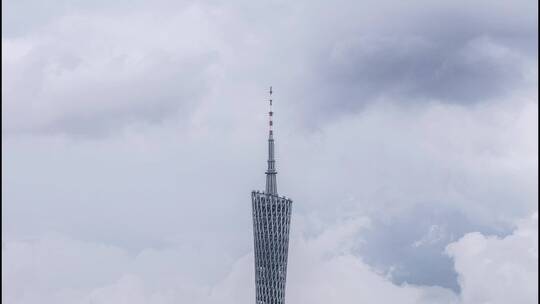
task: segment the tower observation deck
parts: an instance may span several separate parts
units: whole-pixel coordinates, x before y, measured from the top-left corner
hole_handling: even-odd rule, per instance
[[[285,294],[289,237],[289,231],[291,215],[292,200],[288,198],[279,196],[277,192],[276,172],[274,152],[272,96],[272,87],[270,87],[270,98],[268,150],[268,167],[266,172],[266,192],[252,191],[252,200],[254,244],[256,299],[256,304],[285,304]]]

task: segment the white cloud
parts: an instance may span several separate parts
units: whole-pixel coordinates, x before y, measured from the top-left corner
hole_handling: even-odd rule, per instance
[[[324,232],[313,238],[297,237],[292,239],[289,262],[288,303],[338,303],[342,304],[353,303],[443,303],[454,303],[456,298],[452,291],[443,288],[407,285],[397,286],[392,283],[389,278],[368,266],[357,256],[353,254],[355,246],[361,236],[361,230],[369,223],[364,219],[356,219],[343,222],[327,228]]]
[[[435,224],[436,225],[431,225],[427,233],[420,239],[413,242],[412,246],[415,247],[419,247],[421,246],[433,244],[442,241],[446,236],[445,228]]]
[[[302,216],[294,218],[289,259],[287,294],[287,303],[338,303],[342,304],[364,302],[387,304],[391,303],[438,304],[536,303],[538,295],[537,282],[538,253],[537,249],[538,219],[537,214],[522,222],[513,234],[502,239],[471,233],[448,246],[447,252],[455,261],[455,266],[460,278],[462,293],[458,296],[451,290],[435,286],[396,285],[391,282],[390,278],[368,266],[354,252],[363,231],[370,227],[367,218],[347,219],[326,227],[319,233],[313,235],[310,221]],[[229,271],[215,282],[193,279],[208,270],[187,266],[195,262],[185,248],[145,249],[136,254],[131,254],[119,248],[74,240],[58,236],[50,236],[42,239],[21,241],[3,241],[2,262],[3,300],[15,304],[45,303],[118,304],[167,304],[171,303],[216,304],[247,304],[253,301],[254,296],[253,255],[248,254],[229,265]]]
[[[517,229],[509,236],[502,238],[491,236],[485,236],[479,233],[471,233],[466,235],[457,242],[448,245],[447,252],[454,260],[456,270],[459,274],[459,283],[462,289],[461,297],[464,304],[504,304],[508,303],[531,304],[538,302],[538,214],[536,213],[529,218],[520,222]]]
[[[208,304],[212,303],[245,304],[253,302],[254,295],[253,254],[246,255],[231,265],[231,271],[216,283],[205,282],[195,283],[192,277],[205,270],[186,266],[191,263],[190,255],[179,249],[154,250],[149,248],[133,256],[115,247],[73,240],[56,236],[37,240],[3,242],[2,257],[2,271],[4,292],[3,297],[8,303],[21,304],[40,302],[60,304],[67,303],[101,304],[178,303]],[[438,298],[438,303],[446,303],[455,297],[451,291],[440,288],[431,288],[408,286],[395,286],[383,275],[375,272],[352,253],[352,245],[356,236],[367,223],[365,219],[350,220],[329,227],[320,234],[310,237],[303,236],[301,217],[295,219],[297,227],[291,242],[288,291],[288,303],[356,303],[361,300],[382,303],[431,303],[428,299]]]
[[[196,303],[220,303],[211,299],[223,298],[228,303],[237,303],[237,299],[243,296],[232,292],[240,290],[250,296],[250,289],[243,288],[251,277],[238,279],[238,271],[234,268],[221,283],[214,285],[209,282],[208,269],[191,267],[194,258],[186,248],[171,248],[162,250],[146,249],[133,255],[118,247],[79,241],[59,236],[48,236],[36,240],[18,241],[4,241],[2,252],[2,268],[3,300],[9,303],[82,303],[86,304],[127,303]],[[245,271],[240,274],[249,273],[246,263],[247,257],[236,262]],[[199,280],[200,272],[208,274],[203,281]]]

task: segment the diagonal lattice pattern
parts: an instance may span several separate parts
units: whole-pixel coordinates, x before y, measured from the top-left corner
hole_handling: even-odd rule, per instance
[[[289,233],[291,214],[292,200],[277,195],[269,194],[263,192],[253,191],[252,196],[254,247],[256,290],[256,304],[285,304],[285,292],[287,268]]]

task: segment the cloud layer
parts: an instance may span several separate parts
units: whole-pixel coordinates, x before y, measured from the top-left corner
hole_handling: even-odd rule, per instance
[[[517,230],[505,238],[487,237],[479,233],[470,233],[447,247],[447,252],[455,261],[462,292],[460,296],[445,288],[408,285],[395,286],[390,280],[364,263],[354,255],[351,247],[358,233],[370,223],[366,219],[348,220],[335,225],[313,237],[302,236],[304,225],[300,217],[293,239],[289,268],[288,299],[289,303],[356,303],[360,301],[383,303],[399,302],[404,303],[533,303],[538,300],[537,277],[534,266],[538,266],[538,216],[521,221]],[[10,303],[111,303],[251,303],[254,296],[253,289],[245,287],[253,284],[252,255],[246,255],[233,264],[229,273],[213,284],[194,280],[200,270],[188,265],[192,262],[184,250],[177,248],[162,250],[145,249],[136,255],[131,255],[120,248],[50,236],[39,240],[3,242],[3,277],[5,291],[2,298]]]
[[[267,85],[274,85],[279,192],[295,199],[288,290],[288,303],[477,303],[498,303],[493,299],[511,301],[497,293],[504,289],[516,301],[529,304],[539,296],[533,280],[538,258],[530,239],[537,234],[538,167],[537,2],[516,0],[511,4],[486,1],[415,2],[369,1],[365,3],[308,1],[271,1],[255,4],[248,1],[170,2],[50,2],[47,6],[31,0],[3,3],[2,62],[2,179],[3,299],[10,303],[247,303],[253,302],[252,234],[249,192],[264,186]],[[479,280],[486,275],[498,282]]]

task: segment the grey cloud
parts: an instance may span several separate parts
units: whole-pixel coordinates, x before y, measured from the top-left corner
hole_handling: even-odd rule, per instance
[[[3,71],[4,77],[3,134],[25,133],[65,134],[78,137],[94,137],[120,131],[126,126],[134,124],[159,124],[168,118],[179,115],[186,117],[209,88],[209,82],[213,77],[215,64],[219,59],[215,49],[205,49],[195,52],[185,49],[177,52],[164,46],[160,36],[145,44],[144,39],[133,35],[149,21],[151,17],[135,15],[118,21],[108,17],[95,21],[88,17],[69,17],[61,18],[44,30],[43,37],[32,36],[28,39],[7,40],[5,64]],[[178,17],[192,18],[199,13],[193,9]],[[126,27],[124,21],[139,22],[136,28]],[[111,23],[119,27],[108,30]],[[167,30],[158,25],[157,30]],[[174,25],[183,25],[181,20]]]
[[[438,102],[467,105],[500,100],[535,84],[536,79],[528,79],[533,67],[537,65],[537,3],[523,1],[510,4],[494,4],[483,1],[467,2],[456,1],[452,3],[438,3],[428,2],[400,4],[386,2],[367,8],[367,4],[350,5],[344,4],[316,12],[308,11],[306,25],[316,28],[321,24],[316,34],[302,36],[303,32],[298,30],[308,46],[304,54],[307,59],[307,72],[298,82],[303,84],[293,98],[304,100],[304,106],[310,117],[315,116],[321,121],[327,121],[337,114],[361,111],[366,105],[382,99],[404,104],[415,104],[419,102]]]
[[[461,292],[458,284],[453,262],[443,251],[448,244],[456,241],[470,231],[478,231],[486,235],[496,235],[503,236],[511,233],[511,227],[502,224],[498,227],[482,226],[470,221],[466,215],[457,210],[453,210],[447,207],[439,207],[435,209],[427,205],[420,205],[402,214],[396,219],[389,223],[375,221],[372,225],[372,229],[366,230],[360,237],[363,243],[358,247],[358,252],[368,264],[373,265],[388,274],[396,284],[406,283],[420,285],[441,286],[452,289],[457,293]]]
[[[354,4],[343,1],[329,7],[322,2],[269,2],[254,6],[244,2],[159,2],[151,6],[139,1],[130,5],[100,3],[68,3],[60,1],[50,4],[50,9],[32,13],[43,17],[39,26],[30,26],[16,35],[5,34],[6,52],[18,52],[10,43],[27,42],[36,54],[17,62],[5,61],[6,71],[16,77],[4,82],[7,111],[16,103],[18,113],[6,116],[5,130],[40,130],[52,133],[107,133],[133,122],[161,122],[168,112],[179,110],[177,104],[196,100],[195,107],[223,101],[243,108],[249,101],[244,95],[245,86],[235,84],[250,83],[250,88],[266,87],[270,83],[288,93],[301,126],[315,127],[313,117],[320,123],[328,122],[337,114],[361,110],[366,105],[382,99],[402,104],[413,104],[419,101],[436,101],[457,104],[472,104],[506,97],[534,83],[527,79],[531,66],[536,64],[536,3],[520,0],[511,5],[481,1],[475,2],[397,4],[391,2]],[[104,81],[86,80],[72,88],[61,87],[55,95],[45,95],[37,89],[44,73],[71,71],[70,77],[83,80],[87,68],[101,68],[95,77]],[[117,74],[122,57],[143,56],[148,68],[147,75]],[[29,117],[19,122],[11,121],[34,109],[29,100],[38,100],[52,112],[50,117]],[[124,107],[107,111],[92,109],[92,93],[104,103],[123,102],[137,105],[135,110]],[[26,7],[33,7],[34,3],[8,5],[9,16],[22,14]],[[127,59],[124,67],[136,69],[140,61]],[[21,20],[7,20],[6,28],[17,27]],[[227,94],[216,96],[207,93],[222,91],[227,83]],[[101,61],[107,58],[112,62],[104,66]],[[34,120],[42,120],[41,124],[31,125]],[[168,58],[181,59],[181,63]]]
[[[132,124],[162,124],[165,120],[181,117],[188,117],[193,110],[193,104],[204,95],[204,90],[208,88],[207,81],[202,77],[204,73],[202,65],[208,65],[210,60],[206,58],[199,60],[195,58],[190,62],[170,62],[166,60],[142,71],[136,78],[126,82],[113,80],[110,84],[97,84],[91,85],[83,89],[88,93],[81,95],[81,91],[76,91],[60,98],[73,100],[75,102],[85,104],[92,104],[96,99],[108,100],[112,103],[117,103],[124,106],[104,107],[100,109],[90,108],[75,109],[67,112],[51,120],[49,124],[33,132],[56,133],[87,137],[101,136],[119,130],[124,126]],[[193,63],[201,61],[208,62],[200,65]]]
[[[432,100],[455,103],[470,103],[486,101],[495,97],[501,98],[521,84],[525,79],[522,55],[514,50],[498,43],[487,37],[477,37],[457,45],[448,45],[438,39],[429,40],[424,37],[412,37],[395,36],[391,37],[363,37],[340,42],[333,48],[326,65],[320,68],[327,73],[321,73],[323,86],[328,86],[332,92],[340,92],[334,102],[359,104],[378,98],[390,98],[399,102],[422,100]]]

